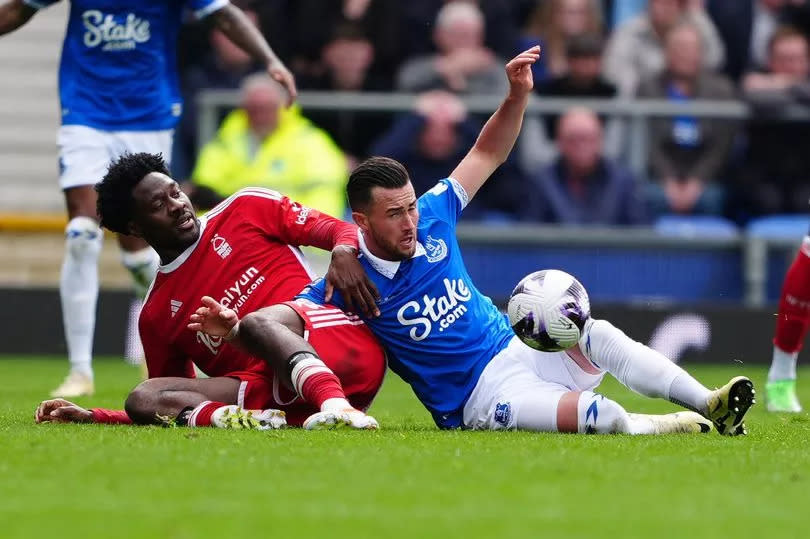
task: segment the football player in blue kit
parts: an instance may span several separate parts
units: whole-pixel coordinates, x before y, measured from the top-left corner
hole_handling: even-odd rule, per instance
[[[464,265],[455,232],[458,217],[471,198],[508,155],[518,135],[533,82],[530,67],[540,57],[537,46],[517,56],[505,66],[511,90],[484,127],[472,149],[450,175],[417,199],[405,168],[395,160],[376,156],[363,162],[352,173],[347,186],[348,199],[359,228],[360,260],[379,292],[376,315],[366,323],[386,348],[390,367],[409,384],[440,428],[505,429],[591,433],[651,434],[710,431],[713,424],[722,435],[744,434],[743,416],[755,400],[750,379],[738,376],[718,390],[709,390],[669,359],[629,337],[606,321],[589,319],[578,344],[563,352],[541,352],[528,347],[513,332],[504,315],[475,287]],[[691,410],[662,415],[629,414],[620,404],[593,392],[607,371],[636,393],[668,399]],[[239,336],[240,327],[211,319],[204,330],[217,335]],[[327,292],[322,281],[313,283],[298,298],[321,304]],[[331,302],[343,306],[342,298],[336,292]]]
[[[69,222],[65,230],[66,246],[60,281],[60,289],[65,333],[71,370],[66,379],[52,394],[63,397],[91,394],[94,390],[91,360],[98,286],[98,260],[102,244],[102,233],[97,221],[95,185],[104,175],[110,163],[126,153],[161,153],[165,158],[171,155],[173,129],[182,113],[182,102],[179,91],[175,49],[184,10],[189,9],[199,18],[211,16],[216,24],[232,41],[265,65],[270,75],[285,87],[291,101],[297,96],[293,77],[271,49],[262,35],[241,10],[226,0],[71,0],[70,13],[63,45],[59,77],[62,124],[58,132],[60,184],[65,196]],[[133,237],[119,236],[123,264],[132,274],[138,294],[143,296],[156,273],[158,262],[156,253],[141,240]],[[60,0],[1,0],[0,5],[0,35],[13,31],[26,23],[39,10]]]

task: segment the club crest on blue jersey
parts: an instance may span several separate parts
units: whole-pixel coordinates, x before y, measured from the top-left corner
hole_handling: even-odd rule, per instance
[[[428,262],[433,263],[437,262],[445,258],[448,252],[447,246],[444,240],[440,238],[435,240],[432,236],[428,235],[424,245]]]
[[[494,417],[495,422],[503,426],[504,427],[508,427],[512,416],[511,403],[507,402],[505,403],[497,403],[495,408]]]

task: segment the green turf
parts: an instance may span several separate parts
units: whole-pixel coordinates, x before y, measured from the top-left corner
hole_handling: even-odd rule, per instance
[[[391,374],[372,411],[384,428],[378,432],[253,432],[122,427],[98,425],[33,425],[32,416],[36,404],[63,376],[63,362],[43,359],[0,359],[0,537],[172,537],[576,537],[712,537],[806,537],[810,483],[810,415],[768,415],[759,404],[750,413],[748,437],[730,438],[713,435],[644,437],[438,431],[405,386]],[[138,380],[138,371],[118,361],[97,361],[97,397],[80,400],[81,404],[119,407],[127,390]],[[675,410],[674,405],[633,396],[610,379],[601,389],[633,411],[654,412]],[[692,369],[706,384],[718,385],[734,374],[732,368],[706,366]],[[810,406],[810,368],[800,373],[801,400]],[[749,368],[743,370],[761,387],[765,369]]]

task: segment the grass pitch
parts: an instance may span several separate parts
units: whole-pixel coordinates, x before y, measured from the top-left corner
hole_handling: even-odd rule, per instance
[[[539,537],[686,537],[690,539],[726,537],[806,537],[810,483],[810,414],[767,415],[761,400],[748,415],[749,437],[729,438],[712,435],[643,437],[558,435],[509,432],[439,432],[406,386],[390,372],[372,411],[383,427],[379,432],[249,432],[93,425],[34,425],[33,408],[64,375],[65,361],[0,358],[0,537],[168,537]],[[88,406],[120,407],[128,390],[139,380],[138,370],[116,360],[96,361],[97,396],[77,401]],[[675,411],[673,404],[636,397],[608,377],[601,390],[635,412]],[[719,385],[738,372],[737,367],[690,367],[706,385]],[[803,403],[810,406],[810,368],[799,372]],[[764,384],[764,368],[743,368],[759,388]]]

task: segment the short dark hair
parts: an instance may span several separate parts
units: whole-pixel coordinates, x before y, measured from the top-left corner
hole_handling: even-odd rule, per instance
[[[374,187],[379,187],[390,189],[403,187],[409,183],[410,179],[406,169],[402,164],[391,158],[375,156],[367,159],[362,162],[352,171],[346,187],[349,205],[353,211],[364,211],[371,200],[371,192]]]
[[[101,182],[95,185],[95,189],[98,195],[97,206],[97,212],[102,226],[114,232],[129,234],[128,224],[131,220],[134,204],[133,189],[146,175],[155,172],[169,175],[168,168],[161,154],[139,153],[127,153],[111,164]]]

